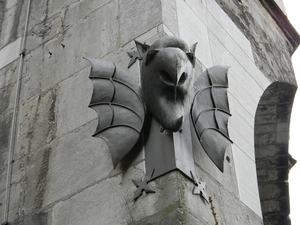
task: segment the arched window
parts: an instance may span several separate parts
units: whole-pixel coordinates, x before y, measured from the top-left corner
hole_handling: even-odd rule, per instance
[[[255,153],[257,174],[260,197],[262,211],[265,225],[286,225],[290,224],[289,213],[290,215],[289,200],[288,175],[290,167],[293,162],[288,152],[289,134],[289,129],[291,113],[294,98],[297,87],[291,84],[284,82],[274,82],[266,89],[261,98],[258,105],[255,117]]]

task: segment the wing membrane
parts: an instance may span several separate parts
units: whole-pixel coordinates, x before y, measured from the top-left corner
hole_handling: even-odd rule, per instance
[[[140,134],[144,122],[145,112],[144,106],[140,96],[141,96],[139,86],[132,76],[125,70],[111,62],[98,59],[87,59],[91,64],[91,70],[89,78],[93,81],[93,93],[89,107],[93,108],[96,112],[98,116],[98,124],[94,136],[104,139],[109,147],[114,167],[116,167],[122,158],[133,148],[140,136]]]
[[[219,169],[223,172],[223,162],[226,148],[232,142],[229,137],[227,126],[228,120],[231,115],[229,111],[229,107],[227,95],[227,91],[228,83],[227,74],[229,67],[219,66],[215,66],[208,69],[202,73],[195,83],[196,91],[191,110],[191,115],[193,124],[198,138],[204,150]]]

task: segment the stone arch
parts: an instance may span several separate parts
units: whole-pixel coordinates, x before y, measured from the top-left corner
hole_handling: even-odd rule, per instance
[[[265,225],[271,225],[282,224],[280,225],[290,224],[289,213],[290,215],[289,200],[288,175],[292,160],[288,152],[289,134],[289,127],[293,102],[297,87],[289,83],[283,82],[274,82],[265,90],[260,100],[256,111],[255,120],[255,153],[257,174],[260,197],[262,212]]]

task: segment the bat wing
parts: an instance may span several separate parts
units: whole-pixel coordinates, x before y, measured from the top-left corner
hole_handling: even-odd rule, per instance
[[[97,112],[98,118],[98,126],[93,136],[101,138],[107,143],[110,151],[114,167],[116,167],[123,157],[133,148],[140,136],[140,135],[144,121],[145,113],[144,105],[141,99],[140,88],[132,75],[127,71],[111,62],[98,59],[87,59],[91,64],[91,70],[89,78],[93,81],[93,93],[89,107],[93,108]]]
[[[223,162],[226,148],[232,142],[229,137],[227,126],[230,115],[227,94],[228,83],[227,74],[229,67],[221,66],[215,66],[208,69],[202,73],[195,83],[196,90],[191,109],[192,122],[201,145],[205,151],[217,167],[223,172]]]

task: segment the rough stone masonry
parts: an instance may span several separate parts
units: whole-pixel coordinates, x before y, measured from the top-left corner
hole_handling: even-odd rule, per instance
[[[297,86],[291,62],[291,56],[300,43],[299,35],[290,24],[279,6],[272,0],[169,0],[65,0],[61,1],[47,0],[0,0],[0,223],[14,225],[65,225],[160,224],[227,224],[234,225],[273,224],[289,224],[289,199],[287,178],[291,159],[288,153],[289,124],[292,105]],[[144,152],[140,152],[127,156],[122,165],[114,169],[107,146],[103,140],[91,137],[97,126],[97,114],[88,107],[92,92],[92,84],[88,78],[90,65],[83,57],[106,59],[115,62],[124,68],[128,65],[127,52],[136,50],[134,40],[149,44],[166,35],[179,37],[190,45],[197,42],[195,77],[199,76],[204,70],[215,65],[230,65],[228,97],[231,115],[228,126],[230,137],[234,143],[226,151],[223,173],[214,165],[204,151],[196,151],[194,155],[196,176],[206,183],[206,191],[211,201],[207,204],[198,196],[192,193],[193,185],[180,171],[174,171],[149,182],[156,194],[143,194],[137,201],[132,201],[136,188],[132,182],[133,179],[142,179],[145,174]],[[129,70],[139,80],[140,66],[136,62]]]

